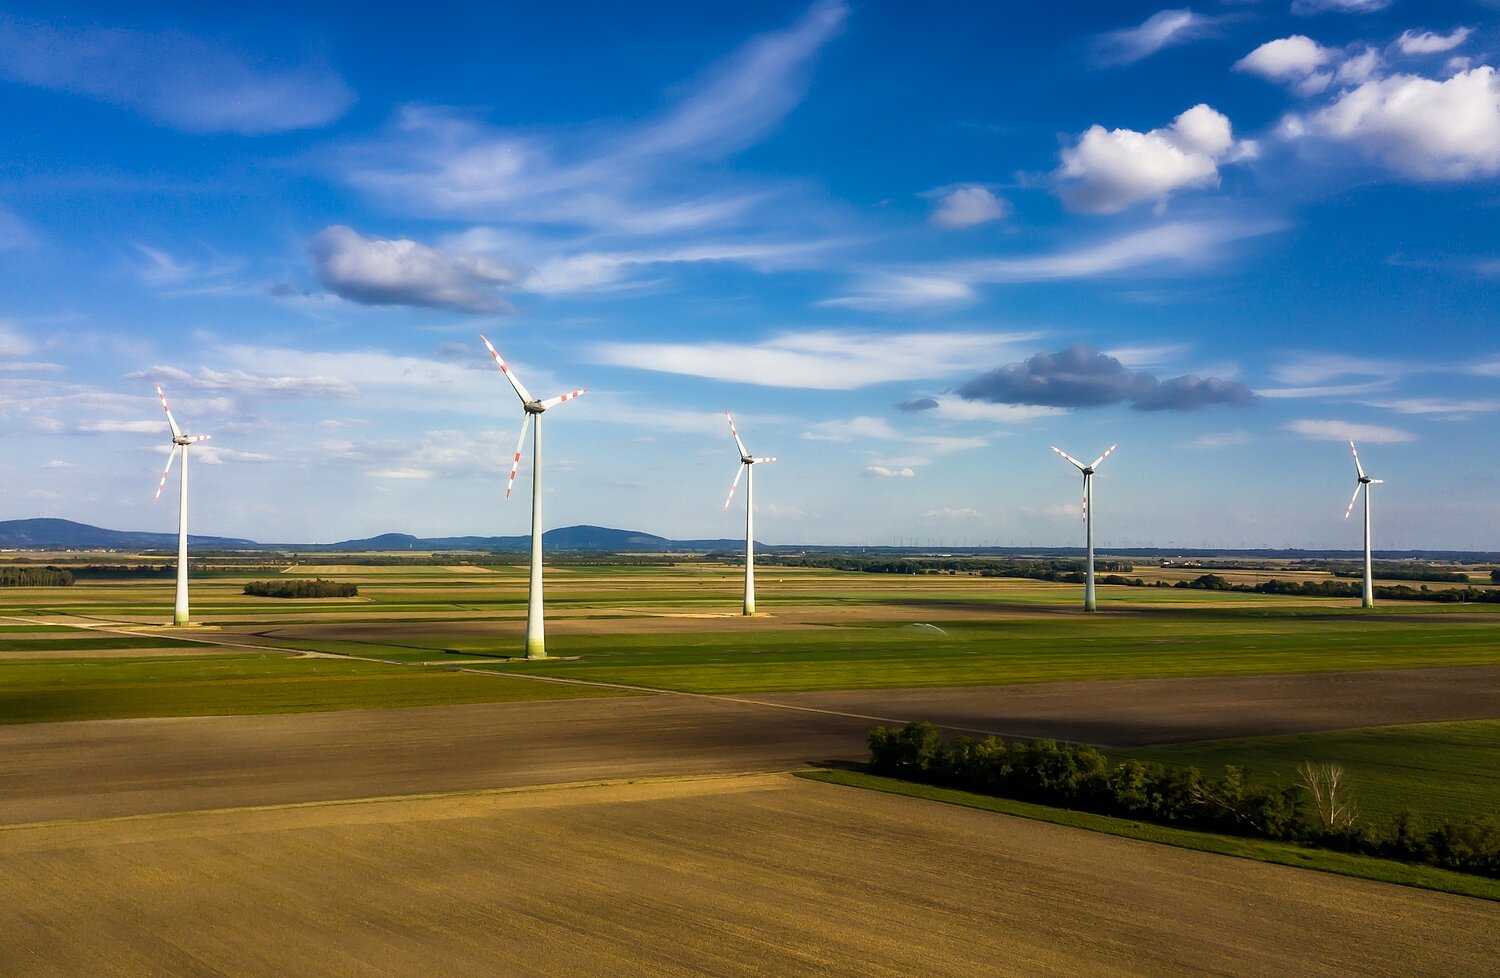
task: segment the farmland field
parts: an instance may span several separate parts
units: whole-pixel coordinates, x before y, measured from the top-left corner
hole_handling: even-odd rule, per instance
[[[777,772],[862,761],[871,726],[927,718],[959,732],[1080,739],[1204,767],[1235,763],[1283,780],[1301,759],[1344,762],[1371,818],[1408,805],[1438,817],[1495,811],[1500,763],[1500,606],[1388,602],[1370,614],[1343,600],[1159,588],[1101,587],[1099,615],[1081,615],[1077,585],[959,575],[904,576],[779,567],[761,570],[757,617],[739,616],[739,568],[704,560],[652,565],[571,562],[548,568],[548,662],[515,661],[525,623],[526,569],[518,565],[374,564],[333,556],[314,566],[216,568],[193,583],[193,628],[170,628],[171,579],[82,577],[70,587],[0,589],[0,876],[16,887],[0,917],[0,971],[35,974],[210,973],[232,960],[244,974],[279,974],[296,965],[352,974],[471,971],[498,955],[544,973],[846,973],[879,974],[1473,973],[1464,956],[1429,954],[1465,933],[1500,933],[1498,905],[1093,835],[1082,830],[782,778]],[[358,597],[302,600],[246,597],[243,584],[277,574],[357,584]],[[103,906],[135,908],[111,917],[109,941],[46,941],[41,934],[81,935]],[[87,864],[103,889],[65,893],[57,885]],[[1248,934],[1234,908],[1250,903],[1275,909]],[[182,916],[188,899],[218,923],[188,934]],[[1422,938],[1394,936],[1395,922],[1421,919]],[[1342,955],[1303,957],[1334,934]],[[253,942],[267,928],[298,935],[287,942]],[[1093,935],[1073,947],[1056,928]],[[1126,920],[1140,900],[1158,910]]]

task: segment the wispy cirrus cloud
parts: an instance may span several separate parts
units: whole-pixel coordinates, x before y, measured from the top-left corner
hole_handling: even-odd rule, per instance
[[[332,69],[315,64],[291,67],[255,62],[236,52],[179,31],[149,32],[126,29],[31,21],[0,15],[0,80],[82,95],[129,107],[161,124],[192,132],[227,132],[253,135],[319,127],[341,116],[354,103],[354,92]]]
[[[238,369],[224,371],[201,366],[194,374],[172,366],[154,365],[146,369],[129,373],[126,377],[204,393],[305,398],[348,398],[358,393],[354,385],[340,378],[319,376],[267,375],[255,374]]]
[[[1129,273],[1185,271],[1205,268],[1222,259],[1234,243],[1283,231],[1286,223],[1270,219],[1244,220],[1175,220],[1098,241],[1038,255],[956,260],[924,265],[871,269],[855,284],[852,293],[821,301],[820,305],[880,311],[898,311],[963,304],[979,297],[975,286],[1054,282],[1100,278]]]
[[[1301,419],[1286,424],[1284,428],[1309,440],[1369,442],[1374,443],[1403,443],[1415,440],[1415,436],[1407,431],[1390,427],[1326,419]]]
[[[685,172],[696,166],[712,165],[766,137],[803,100],[818,52],[840,33],[850,10],[843,0],[817,0],[795,23],[753,39],[710,70],[672,108],[656,118],[633,125],[606,124],[554,134],[494,128],[446,108],[415,105],[404,106],[383,138],[356,146],[337,158],[339,174],[352,184],[400,208],[479,219],[537,222],[636,235],[661,234],[735,222],[764,192],[718,185]]]
[[[850,390],[886,382],[950,376],[971,366],[976,358],[989,359],[1035,337],[1033,333],[923,333],[885,334],[847,330],[787,332],[757,343],[604,343],[594,348],[593,359],[602,363],[765,386],[830,390]]]
[[[1093,42],[1095,63],[1107,66],[1131,64],[1149,57],[1166,48],[1186,43],[1210,35],[1224,18],[1205,15],[1184,8],[1161,10],[1137,26],[1111,31],[1097,36]]]

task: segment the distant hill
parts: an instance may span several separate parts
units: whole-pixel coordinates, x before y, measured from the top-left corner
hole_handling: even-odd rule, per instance
[[[70,550],[175,551],[177,534],[110,530],[62,519],[0,520],[0,549]],[[525,552],[530,546],[529,535],[422,538],[402,533],[386,533],[371,537],[329,544],[259,543],[248,539],[190,535],[190,543],[196,548],[215,550],[264,550],[308,552],[495,551]],[[555,551],[622,553],[704,553],[716,551],[743,552],[743,538],[675,540],[644,532],[578,524],[544,532],[544,546]],[[1083,555],[1077,547],[868,547],[812,545],[769,545],[756,541],[757,550],[770,553],[845,554],[904,556],[1075,557]],[[1222,550],[1132,547],[1102,549],[1110,557],[1187,558],[1249,558],[1291,560],[1360,558],[1361,551],[1227,548]],[[1376,558],[1385,560],[1500,561],[1500,554],[1462,551],[1412,550],[1375,552]]]
[[[65,550],[70,549],[111,550],[176,549],[178,534],[110,530],[62,519],[39,518],[19,520],[0,521],[0,548]],[[230,549],[251,548],[260,546],[251,540],[189,534],[189,541],[193,546]]]
[[[62,519],[27,519],[0,522],[0,549],[73,550],[176,550],[177,534],[110,530]],[[190,544],[196,548],[240,550],[286,550],[346,552],[437,551],[471,550],[482,551],[526,551],[530,545],[529,535],[488,537],[474,536],[423,538],[401,533],[389,533],[329,544],[263,544],[252,540],[189,534]],[[703,551],[743,547],[741,540],[674,541],[649,533],[586,525],[580,525],[547,530],[542,537],[547,549],[569,551],[634,552]]]

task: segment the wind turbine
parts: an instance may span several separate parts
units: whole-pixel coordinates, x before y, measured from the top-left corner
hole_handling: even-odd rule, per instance
[[[740,453],[740,463],[724,506],[724,512],[728,509],[741,477],[746,475],[746,562],[743,615],[751,616],[755,613],[753,541],[753,464],[775,462],[777,457],[754,457],[749,453],[737,432],[732,416],[725,411],[733,438]]]
[[[534,417],[532,509],[530,572],[525,654],[527,659],[545,659],[543,600],[541,506],[542,495],[541,472],[541,415],[550,408],[586,393],[586,388],[544,400],[534,398],[510,369],[487,338],[481,334],[481,339],[521,401],[525,414],[506,489],[507,500],[514,484],[528,429]]]
[[[1092,502],[1092,489],[1094,472],[1115,449],[1117,445],[1112,446],[1091,463],[1086,465],[1070,456],[1055,446],[1051,446],[1052,450],[1074,466],[1083,474],[1083,511],[1082,518],[1086,525],[1087,554],[1086,571],[1085,611],[1092,612],[1096,610],[1093,533],[1092,528],[1093,507]]]
[[[1362,608],[1373,608],[1372,560],[1370,526],[1370,485],[1381,484],[1385,481],[1367,476],[1361,464],[1354,444],[1351,440],[1350,445],[1357,471],[1357,483],[1345,515],[1347,521],[1362,489],[1364,493],[1364,554]]]
[[[159,501],[173,462],[180,449],[182,456],[182,464],[180,474],[179,525],[174,612],[174,625],[184,626],[189,624],[188,567],[188,537],[187,524],[188,502],[188,446],[209,440],[211,435],[183,435],[168,406],[162,389],[158,384],[156,389],[169,424],[172,447],[154,499]]]

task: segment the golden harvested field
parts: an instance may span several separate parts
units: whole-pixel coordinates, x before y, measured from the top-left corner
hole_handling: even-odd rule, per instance
[[[1171,849],[1002,816],[769,775],[567,787],[11,828],[0,831],[0,974],[36,976],[538,975],[1019,976],[1474,976],[1491,973],[1500,951],[1500,906],[1479,901]]]

